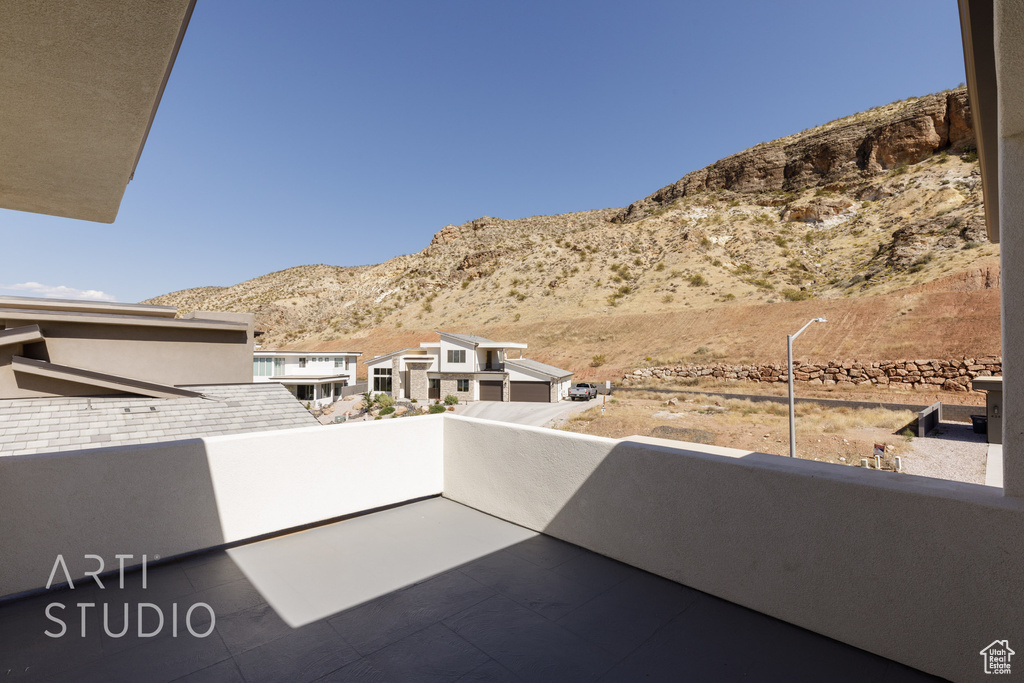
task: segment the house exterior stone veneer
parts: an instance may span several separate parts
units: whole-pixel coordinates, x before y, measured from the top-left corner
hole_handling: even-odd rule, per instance
[[[805,361],[794,361],[794,381],[805,383],[809,386],[836,386],[843,387],[867,384],[891,386],[895,388],[968,392],[971,381],[978,377],[1002,375],[1002,359],[999,355],[978,358],[868,361],[836,360],[812,364]],[[664,381],[668,382],[678,379],[707,377],[758,382],[788,382],[787,366],[784,362],[775,364],[743,365],[720,364],[664,366],[638,369],[626,374],[622,379],[624,385]]]
[[[467,402],[473,400],[473,396],[472,391],[457,391],[457,380],[463,379],[466,380],[473,380],[472,376],[463,374],[440,374],[440,399],[443,401],[446,396],[451,395],[458,397],[460,402]],[[472,390],[472,381],[470,385]]]
[[[427,375],[427,370],[430,366],[430,362],[414,363],[410,362],[408,365],[409,383],[409,391],[410,397],[419,401],[427,400],[429,397],[429,381]]]

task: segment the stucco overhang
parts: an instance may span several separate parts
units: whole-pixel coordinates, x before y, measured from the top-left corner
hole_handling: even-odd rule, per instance
[[[989,239],[995,243],[1000,241],[998,149],[998,97],[994,39],[994,9],[992,0],[959,0],[959,9],[967,85],[982,177],[986,226]]]
[[[0,207],[9,209],[110,223],[116,218],[124,191],[135,170],[194,5],[194,0],[162,0],[153,3],[134,0],[0,0],[0,160]]]

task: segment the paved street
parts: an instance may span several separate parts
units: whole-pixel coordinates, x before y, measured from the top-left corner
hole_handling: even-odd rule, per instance
[[[547,426],[557,420],[563,419],[573,414],[601,404],[602,396],[588,401],[571,401],[567,400],[556,403],[501,402],[479,401],[457,408],[456,413],[464,416],[540,427]]]

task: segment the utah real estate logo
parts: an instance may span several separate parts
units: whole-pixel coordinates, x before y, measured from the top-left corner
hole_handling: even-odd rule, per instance
[[[1016,653],[1008,646],[1008,640],[996,640],[980,651],[984,659],[984,674],[1011,674],[1011,664],[1010,659]]]

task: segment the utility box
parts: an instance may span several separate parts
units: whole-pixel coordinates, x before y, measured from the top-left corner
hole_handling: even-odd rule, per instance
[[[1002,409],[1003,379],[1000,375],[990,377],[977,377],[972,382],[972,389],[986,392],[987,442],[993,444],[1002,444]]]

